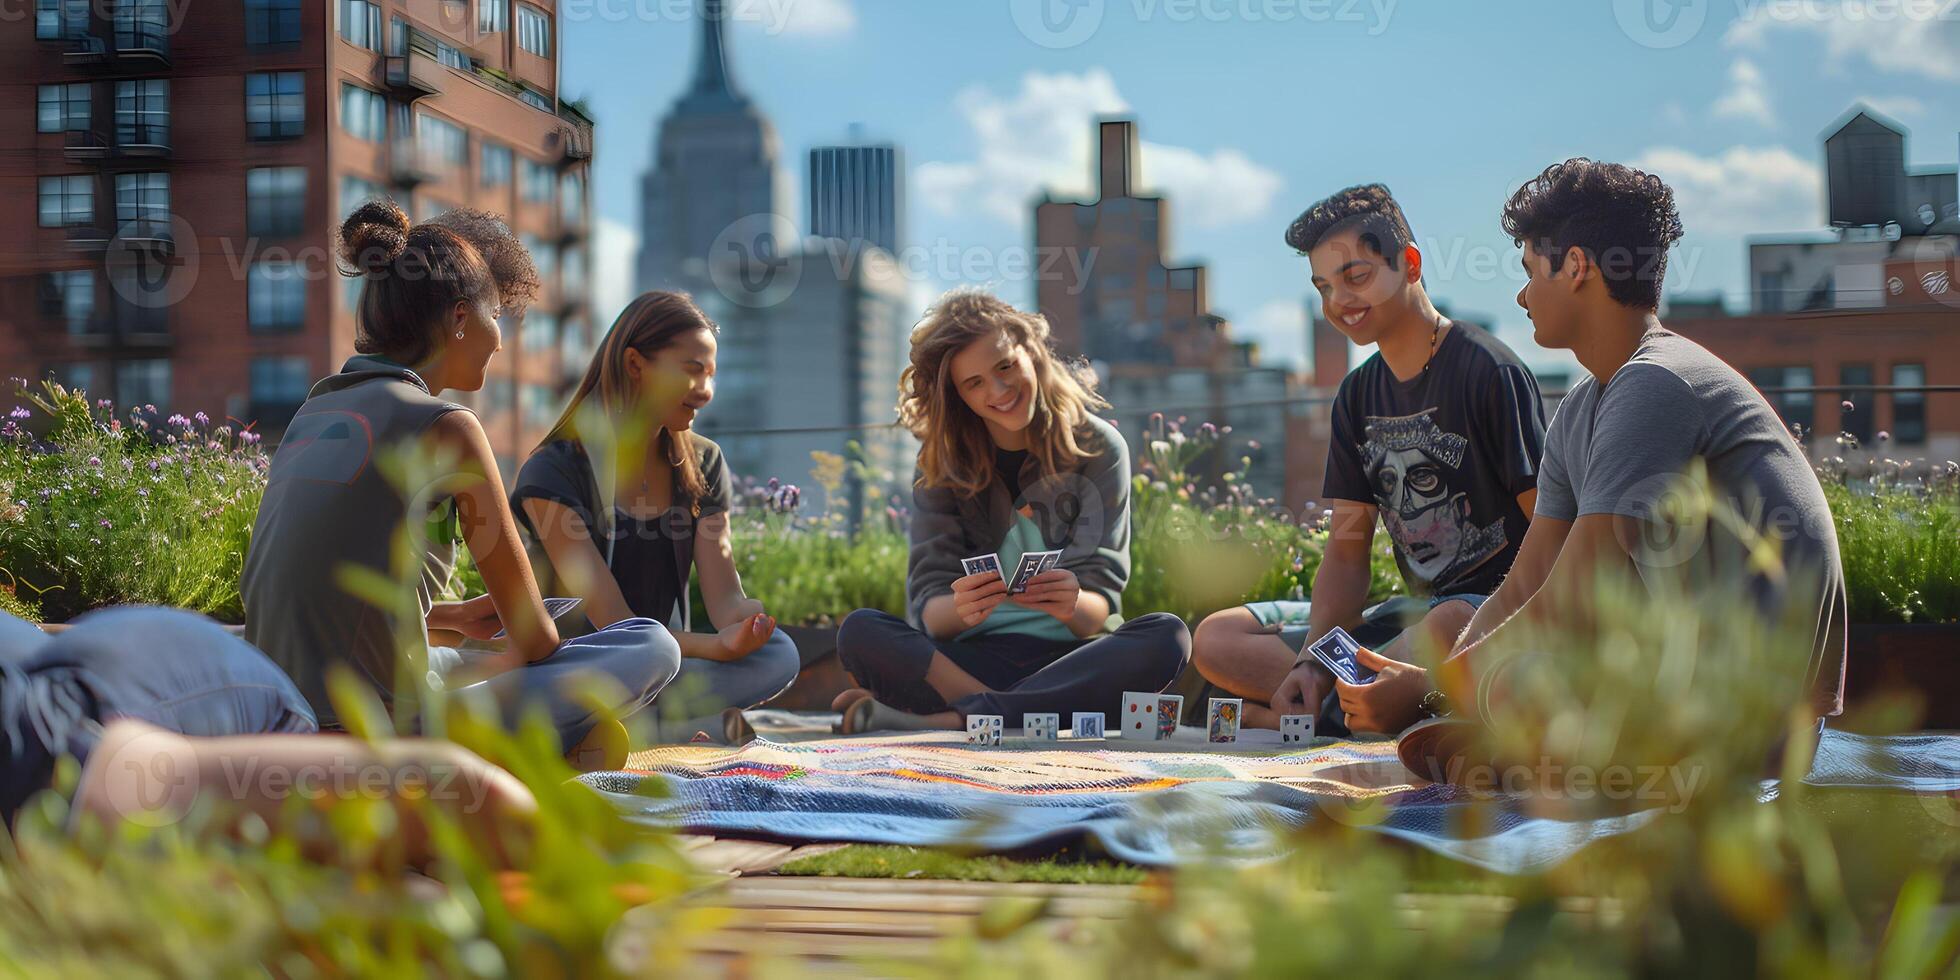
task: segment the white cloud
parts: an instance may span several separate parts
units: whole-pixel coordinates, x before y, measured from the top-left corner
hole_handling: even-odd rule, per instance
[[[913,190],[931,209],[948,214],[978,211],[1015,226],[1027,221],[1034,198],[1044,190],[1063,197],[1086,197],[1094,192],[1090,172],[1095,118],[1130,110],[1106,69],[1095,68],[1081,74],[1031,72],[1023,77],[1019,92],[1005,98],[982,86],[969,87],[956,97],[955,106],[971,128],[980,156],[969,161],[923,163],[914,172]],[[1179,221],[1201,228],[1221,227],[1264,214],[1283,186],[1278,174],[1231,148],[1203,151],[1145,141],[1140,144],[1143,187],[1168,195]]]
[[[1921,114],[1925,109],[1924,103],[1917,98],[1909,96],[1865,96],[1855,100],[1887,116],[1899,117]]]
[[[1659,176],[1674,189],[1684,225],[1691,234],[1714,233],[1753,234],[1815,228],[1822,224],[1822,174],[1816,165],[1779,146],[1750,147],[1737,145],[1712,156],[1702,156],[1681,148],[1653,147],[1629,162],[1633,166]]]
[[[772,33],[820,37],[831,37],[851,33],[857,25],[857,16],[852,0],[751,0],[766,3],[772,14],[772,19],[767,22],[772,28]]]
[[[590,250],[591,286],[595,337],[609,327],[613,319],[635,296],[636,262],[640,246],[640,236],[633,228],[602,216],[597,219]]]
[[[1258,307],[1247,319],[1232,322],[1233,333],[1238,339],[1253,340],[1259,344],[1261,362],[1267,366],[1278,366],[1299,370],[1306,367],[1307,327],[1306,309],[1302,299],[1274,299]]]
[[[1711,114],[1718,118],[1731,118],[1753,121],[1765,126],[1774,126],[1776,121],[1765,80],[1759,68],[1747,58],[1738,58],[1731,65],[1729,73],[1730,88],[1711,106]]]
[[[1953,17],[1950,4],[1939,0],[1917,0],[1902,3],[1897,0],[1811,0],[1805,3],[1740,3],[1741,16],[1729,26],[1722,40],[1732,48],[1762,49],[1773,32],[1811,33],[1824,40],[1827,58],[1834,65],[1859,57],[1876,69],[1889,73],[1918,74],[1937,79],[1960,79],[1960,18]]]

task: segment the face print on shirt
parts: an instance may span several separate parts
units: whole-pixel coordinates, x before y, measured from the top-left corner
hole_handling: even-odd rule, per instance
[[[1490,558],[1505,548],[1506,540],[1502,518],[1480,528],[1473,521],[1466,487],[1470,475],[1462,472],[1468,441],[1463,435],[1441,431],[1432,418],[1433,408],[1408,417],[1367,417],[1362,455],[1384,523],[1396,545],[1406,574],[1425,585],[1445,580]]]

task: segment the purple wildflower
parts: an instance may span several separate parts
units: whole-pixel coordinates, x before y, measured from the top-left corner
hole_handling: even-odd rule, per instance
[[[28,409],[23,406],[16,406],[9,414],[9,418],[17,420],[24,420],[30,418],[32,414]]]
[[[194,416],[196,423],[200,426],[205,426],[209,424],[210,420],[209,416],[204,411],[197,411]]]
[[[86,461],[88,466],[99,469],[102,465],[102,462],[100,458],[96,456],[91,456]]]

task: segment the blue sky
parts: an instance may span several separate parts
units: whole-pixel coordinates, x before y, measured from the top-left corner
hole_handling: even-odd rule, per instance
[[[1671,261],[1669,291],[1721,291],[1742,306],[1746,236],[1813,230],[1822,226],[1821,133],[1855,101],[1868,102],[1909,128],[1909,164],[1951,166],[1960,152],[1960,1],[1938,0],[1075,0],[1074,18],[1039,19],[1043,2],[1065,13],[1071,0],[730,0],[734,74],[776,125],[793,195],[788,216],[801,226],[807,149],[848,138],[852,130],[903,146],[908,167],[908,242],[918,247],[919,297],[971,277],[1024,304],[1033,285],[994,272],[1030,243],[1031,199],[1045,186],[1067,196],[1088,191],[1091,119],[1120,111],[1141,124],[1145,182],[1172,198],[1172,257],[1210,264],[1213,307],[1281,363],[1298,358],[1307,268],[1280,240],[1289,218],[1320,196],[1352,183],[1381,180],[1397,193],[1427,254],[1431,294],[1457,311],[1495,319],[1500,336],[1538,365],[1570,363],[1537,351],[1513,298],[1518,285],[1515,252],[1496,224],[1504,197],[1547,164],[1576,154],[1643,165],[1676,186],[1688,235]],[[596,270],[602,311],[624,301],[644,171],[657,124],[692,73],[694,32],[688,0],[562,0],[565,93],[588,100],[599,122],[595,193],[602,220]]]

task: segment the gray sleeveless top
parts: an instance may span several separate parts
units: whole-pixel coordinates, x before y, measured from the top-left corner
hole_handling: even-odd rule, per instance
[[[397,685],[396,615],[348,592],[340,580],[343,568],[361,568],[394,578],[391,550],[406,519],[429,525],[427,552],[413,557],[421,564],[415,589],[422,616],[408,628],[426,644],[425,617],[454,563],[454,499],[444,494],[417,495],[416,514],[388,471],[384,457],[399,447],[414,447],[436,419],[465,407],[437,399],[414,371],[377,356],[355,356],[337,373],[317,383],[289,426],[273,458],[240,583],[246,612],[245,637],[285,670],[312,705],[323,727],[340,723],[327,694],[330,668],[344,664],[392,709]]]

